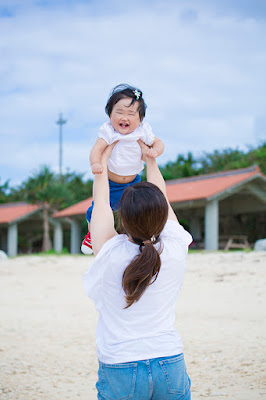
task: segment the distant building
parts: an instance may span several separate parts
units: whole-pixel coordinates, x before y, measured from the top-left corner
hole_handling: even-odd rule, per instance
[[[19,241],[19,237],[28,247],[29,252],[36,241],[42,242],[43,226],[43,207],[40,205],[35,205],[24,202],[20,202],[16,203],[6,203],[0,204],[0,249],[6,252],[11,257],[18,255]],[[55,250],[59,252],[62,250],[63,238],[63,227],[70,223],[65,219],[61,219],[60,221],[53,219],[50,215],[49,222],[50,228],[53,232],[53,246]],[[55,212],[51,210],[50,214]]]
[[[250,242],[266,237],[266,176],[262,174],[258,166],[246,168],[167,181],[167,196],[180,221],[186,223],[186,227],[192,235],[194,240],[193,245],[208,250],[217,250],[221,244],[221,238],[228,237],[237,234],[247,235]],[[0,204],[0,249],[5,251],[10,256],[16,256],[19,251],[18,238],[25,241],[28,246],[42,240],[43,212],[43,206],[21,203],[6,203]],[[70,234],[70,253],[79,253],[82,239],[81,230],[81,222],[85,220],[86,211],[93,201],[89,198],[58,212],[51,213],[49,223],[53,238],[53,246],[56,252],[62,251],[66,236]]]
[[[257,215],[259,223],[266,225],[266,176],[262,174],[260,170],[256,165],[248,168],[233,170],[167,181],[167,196],[179,219],[188,221],[189,229],[194,239],[195,243],[203,242],[203,247],[207,250],[217,250],[219,247],[219,237],[221,234],[229,236],[236,233],[241,233],[242,226],[233,221],[243,215],[247,216]],[[58,221],[63,218],[70,218],[71,222],[71,253],[79,253],[81,241],[81,220],[85,220],[86,210],[91,204],[93,198],[89,198],[54,214],[53,218]]]

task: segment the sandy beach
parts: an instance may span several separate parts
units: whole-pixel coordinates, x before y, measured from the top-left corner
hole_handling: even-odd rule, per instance
[[[97,377],[97,362],[94,338],[97,320],[97,314],[92,303],[84,294],[82,283],[82,275],[87,269],[94,258],[86,256],[23,256],[0,262],[0,399],[25,400],[58,400],[69,399],[91,400],[97,398],[95,384]],[[188,266],[183,289],[176,308],[176,326],[182,336],[187,367],[192,381],[192,400],[262,400],[266,399],[266,374],[265,370],[266,342],[266,309],[265,305],[266,267],[266,253],[252,252],[223,252],[205,253],[189,253],[187,264]]]

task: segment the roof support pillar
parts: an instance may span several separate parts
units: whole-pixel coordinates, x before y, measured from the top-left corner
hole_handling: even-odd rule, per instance
[[[17,256],[18,246],[18,228],[17,223],[13,223],[8,226],[7,241],[7,253],[9,257],[13,257]]]
[[[74,254],[78,254],[80,253],[81,239],[81,229],[80,222],[76,219],[72,219],[71,224],[71,253]]]
[[[55,251],[59,253],[62,252],[63,248],[63,232],[62,225],[60,221],[55,221],[54,230],[53,246]]]
[[[219,232],[219,204],[218,200],[212,200],[206,204],[205,211],[205,249],[208,250],[218,250]]]

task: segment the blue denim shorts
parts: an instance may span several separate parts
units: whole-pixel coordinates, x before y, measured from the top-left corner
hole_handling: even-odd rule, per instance
[[[141,179],[140,175],[137,175],[135,179],[129,183],[121,184],[116,183],[109,180],[110,194],[110,205],[112,209],[112,210],[117,211],[119,206],[119,203],[123,194],[124,190],[129,186],[131,186],[141,181]],[[90,222],[92,213],[93,205],[93,201],[91,207],[88,208],[86,215],[86,219],[89,224]]]
[[[190,379],[187,373],[183,353],[175,356],[117,364],[105,364],[99,361],[98,380],[96,386],[98,393],[98,399],[103,400],[127,400],[131,399],[136,400],[191,400],[190,388],[191,384]]]

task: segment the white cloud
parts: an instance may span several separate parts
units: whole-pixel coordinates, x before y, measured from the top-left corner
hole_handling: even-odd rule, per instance
[[[22,179],[37,164],[48,163],[53,167],[58,140],[58,127],[55,123],[59,112],[63,112],[68,121],[64,128],[65,166],[83,172],[87,167],[87,153],[95,140],[98,127],[106,118],[104,111],[106,100],[112,87],[121,82],[127,82],[138,86],[143,90],[148,107],[147,119],[152,125],[155,133],[166,142],[167,152],[160,159],[160,163],[175,159],[178,153],[190,151],[240,146],[257,143],[257,117],[261,122],[265,115],[265,85],[266,52],[264,44],[265,24],[253,18],[238,18],[233,14],[215,14],[207,0],[201,6],[196,2],[171,2],[163,3],[152,1],[146,4],[138,3],[138,13],[132,13],[128,5],[118,1],[114,2],[115,15],[108,7],[104,10],[94,4],[76,2],[67,7],[57,2],[41,8],[28,0],[14,18],[2,18],[0,28],[0,50],[3,57],[0,67],[1,85],[0,94],[1,178]],[[71,157],[67,156],[67,148],[71,148]],[[18,7],[19,2],[13,1],[14,6]],[[260,141],[262,135],[260,123]]]

